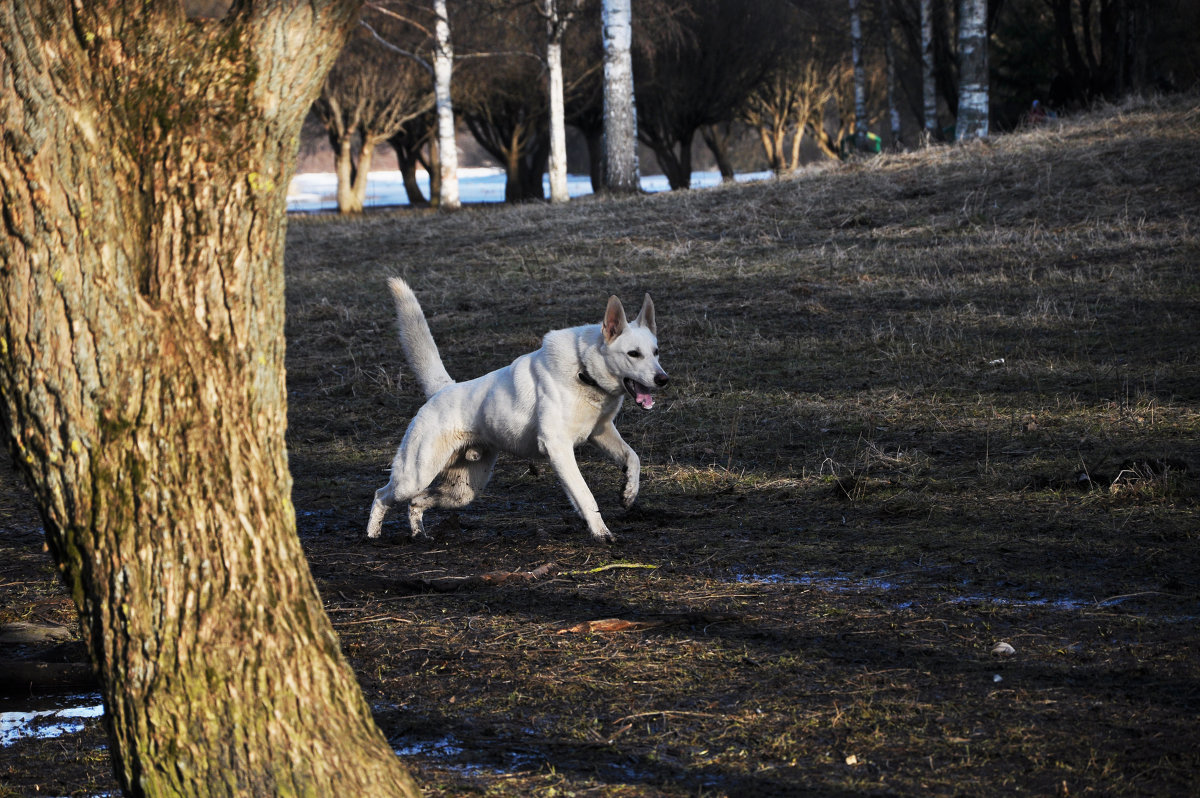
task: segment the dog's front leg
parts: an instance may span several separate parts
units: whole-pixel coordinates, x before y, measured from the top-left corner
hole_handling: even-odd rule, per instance
[[[590,438],[592,443],[619,465],[623,467],[626,480],[622,495],[622,504],[625,509],[630,509],[638,497],[640,481],[640,460],[637,454],[624,440],[610,419],[597,427]]]
[[[607,527],[602,517],[597,503],[586,483],[576,461],[573,448],[567,440],[539,438],[539,448],[549,461],[576,511],[586,523],[592,537],[598,541],[613,541],[614,537]]]

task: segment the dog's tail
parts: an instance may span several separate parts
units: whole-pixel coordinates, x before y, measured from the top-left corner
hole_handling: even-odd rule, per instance
[[[401,344],[411,369],[427,398],[454,382],[445,369],[423,312],[413,292],[404,280],[394,277],[387,281],[396,305]]]

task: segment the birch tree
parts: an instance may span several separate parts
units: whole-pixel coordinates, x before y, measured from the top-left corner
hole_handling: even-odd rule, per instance
[[[125,795],[417,795],[415,786],[376,726],[325,613],[296,534],[285,446],[283,254],[286,200],[301,124],[358,8],[356,1],[242,0],[223,19],[186,19],[181,2],[25,0],[0,4],[0,265],[0,418],[5,439],[39,502],[48,546],[79,612],[81,631],[99,678],[115,775]]]
[[[545,17],[547,29],[546,64],[548,79],[550,154],[549,167],[550,199],[552,203],[566,202],[569,198],[568,189],[563,62],[563,40],[579,0],[572,0],[561,4],[569,7],[560,12],[560,0],[539,0],[541,14]]]
[[[604,184],[606,191],[618,193],[637,192],[639,188],[637,149],[637,124],[634,89],[632,50],[632,17],[631,0],[602,0],[602,31],[604,54]]]
[[[451,89],[454,61],[454,56],[446,0],[433,0],[435,16],[435,41],[434,60],[435,104],[437,116],[438,207],[442,210],[454,210],[461,207],[458,179],[458,160],[455,119]]]
[[[986,138],[989,132],[988,27],[987,0],[960,0],[958,45],[959,67],[959,87],[956,132],[956,141],[963,142],[978,138]]]
[[[867,129],[866,90],[866,80],[863,59],[862,30],[859,0],[849,0],[851,45],[851,58],[853,81],[854,123],[854,141],[859,148],[865,146]]]
[[[927,144],[938,137],[939,131],[937,116],[937,88],[935,66],[933,0],[919,0],[920,9],[922,97],[923,121],[923,143]]]

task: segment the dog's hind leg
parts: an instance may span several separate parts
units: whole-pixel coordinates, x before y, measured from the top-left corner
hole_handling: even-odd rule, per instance
[[[389,509],[397,502],[407,502],[430,493],[427,489],[445,468],[461,444],[450,436],[426,433],[419,415],[410,426],[393,460],[389,482],[376,492],[370,513],[367,532],[368,537],[375,538],[381,534],[382,523]],[[410,507],[410,525],[415,536],[421,536],[420,516],[424,507],[418,507],[415,517]]]
[[[466,506],[480,493],[490,480],[498,452],[473,446],[460,452],[453,462],[444,470],[437,486],[426,490],[411,499],[409,510],[409,519],[413,537],[424,537],[423,514],[427,509],[436,508],[456,509]]]
[[[395,491],[393,481],[389,480],[386,486],[376,491],[370,512],[367,532],[368,538],[377,538],[381,533],[382,524],[387,512],[395,502]]]

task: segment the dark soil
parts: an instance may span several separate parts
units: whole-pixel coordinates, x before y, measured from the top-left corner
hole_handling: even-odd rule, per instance
[[[1200,108],[1194,96],[1114,108],[970,147],[878,158],[771,182],[685,194],[466,211],[446,217],[412,212],[292,220],[288,266],[290,454],[299,531],[333,621],[382,727],[430,795],[1195,795],[1200,788],[1200,478],[1199,162],[1188,154],[1200,136]],[[627,407],[617,424],[645,465],[640,500],[629,513],[619,509],[620,472],[591,451],[580,452],[585,474],[619,543],[593,545],[549,471],[504,458],[488,491],[464,512],[427,515],[433,542],[410,542],[401,510],[393,513],[379,542],[364,539],[367,508],[420,397],[403,364],[383,281],[403,273],[421,298],[451,374],[474,377],[536,347],[546,329],[599,320],[610,292],[635,307],[646,289],[657,303],[663,361],[674,381],[651,413]],[[0,620],[72,625],[74,611],[43,548],[37,515],[6,463],[0,467]],[[99,794],[112,790],[99,721],[80,732],[0,746],[0,795]],[[0,658],[80,658],[58,645],[13,647]],[[59,697],[29,697],[0,698],[0,710],[45,708]]]

